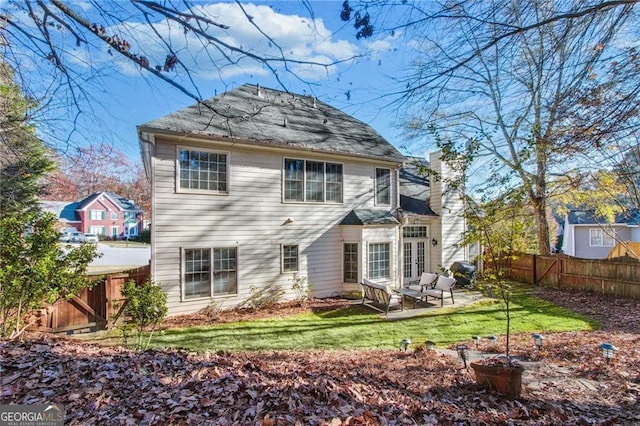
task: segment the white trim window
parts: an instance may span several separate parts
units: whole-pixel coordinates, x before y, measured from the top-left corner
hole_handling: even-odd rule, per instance
[[[390,243],[386,242],[387,243],[369,243],[368,248],[368,275],[369,279],[373,279],[390,278]]]
[[[106,211],[102,210],[92,210],[94,209],[90,210],[90,220],[105,220],[106,218]]]
[[[197,149],[182,147],[178,147],[177,162],[178,177],[177,190],[185,192],[202,192],[222,194],[227,194],[228,190],[229,166],[228,168],[229,153],[202,149]]]
[[[182,255],[182,289],[184,299],[189,299],[220,296],[237,294],[237,247],[225,247],[223,248],[184,248]]]
[[[591,247],[611,247],[615,246],[615,238],[610,235],[613,231],[606,232],[600,228],[590,228],[589,231],[589,239]]]
[[[343,243],[343,282],[348,283],[357,283],[358,281],[359,264],[358,249],[358,242],[352,243]]]
[[[118,212],[113,211],[111,212],[110,213],[110,219],[113,220],[118,220]]]
[[[375,168],[375,205],[391,205],[391,170],[387,168]]]
[[[299,272],[299,256],[298,245],[282,245],[281,252],[281,268],[283,273],[294,272]]]
[[[283,166],[283,201],[288,202],[331,203],[343,203],[343,164],[297,159],[285,158]]]
[[[105,236],[106,234],[106,228],[103,226],[90,226],[89,229],[89,233],[92,233],[97,235],[101,235]]]

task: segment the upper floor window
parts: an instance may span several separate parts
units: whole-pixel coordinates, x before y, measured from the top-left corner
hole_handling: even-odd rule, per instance
[[[105,220],[106,218],[106,211],[102,210],[90,210],[90,220]]]
[[[375,203],[378,205],[386,205],[391,204],[391,170],[382,168],[376,168],[375,173],[376,173],[375,186]]]
[[[113,220],[117,220],[118,218],[118,213],[116,212],[111,212],[110,215],[110,219]]]
[[[603,229],[598,228],[589,230],[590,234],[590,246],[601,247],[611,247],[615,246],[615,238],[607,233]],[[610,233],[614,233],[611,230]]]
[[[185,190],[206,191],[220,193],[228,193],[228,154],[210,151],[179,148],[178,158],[179,180],[179,188]]]
[[[310,202],[322,203],[323,202],[332,202],[341,203],[343,198],[343,168],[342,164],[330,163],[326,162],[294,159],[284,159],[284,185],[283,189],[285,201]]]

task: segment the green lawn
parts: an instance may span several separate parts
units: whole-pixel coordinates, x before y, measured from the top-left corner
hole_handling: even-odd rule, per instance
[[[447,308],[417,317],[392,321],[382,318],[367,307],[356,305],[347,308],[316,314],[311,313],[289,317],[233,323],[183,329],[170,329],[154,336],[151,347],[173,347],[196,351],[244,351],[312,349],[352,349],[397,348],[399,340],[408,337],[418,344],[430,339],[441,346],[470,339],[472,335],[504,334],[506,323],[502,305],[496,300],[487,300],[462,308]],[[590,330],[599,326],[582,316],[532,296],[524,291],[513,294],[511,311],[512,321],[512,333]]]

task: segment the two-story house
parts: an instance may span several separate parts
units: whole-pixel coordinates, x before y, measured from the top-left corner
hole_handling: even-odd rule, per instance
[[[73,228],[82,233],[90,233],[114,239],[132,238],[138,235],[143,228],[143,211],[136,206],[134,202],[112,192],[97,192],[79,201],[73,202],[41,201],[42,210],[55,214],[58,218],[60,230],[67,230]]]
[[[151,226],[152,276],[168,293],[169,315],[193,312],[213,303],[223,308],[234,307],[265,287],[280,288],[290,297],[293,277],[304,276],[312,283],[314,296],[331,296],[356,288],[363,277],[399,287],[404,281],[418,279],[421,270],[437,270],[453,261],[465,259],[465,252],[452,246],[459,240],[464,225],[459,216],[462,203],[443,190],[440,183],[432,185],[431,208],[427,208],[426,181],[417,179],[407,184],[407,198],[401,197],[400,183],[405,157],[368,125],[312,97],[297,95],[247,84],[216,97],[139,126],[138,133],[145,170],[151,179],[153,222]],[[444,168],[435,154],[431,159],[431,167]]]

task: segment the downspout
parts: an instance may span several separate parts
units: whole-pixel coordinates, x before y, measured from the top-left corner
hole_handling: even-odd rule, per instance
[[[403,234],[402,230],[403,224],[403,218],[400,206],[400,191],[399,172],[401,166],[395,169],[395,195],[396,201],[394,210],[396,218],[398,221],[398,242],[397,255],[396,278],[396,288],[400,288],[404,287],[403,278],[404,273],[403,269],[404,265],[403,252]]]
[[[155,169],[154,165],[155,151],[156,146],[155,141],[155,135],[151,133],[143,132],[138,131],[139,143],[141,155],[146,176],[150,183],[151,189],[151,211],[150,238],[151,249],[150,266],[150,272],[152,279],[156,276],[155,271],[156,262],[155,261],[155,241],[156,235],[155,228],[156,220],[154,219],[155,201],[155,184],[154,173]]]

